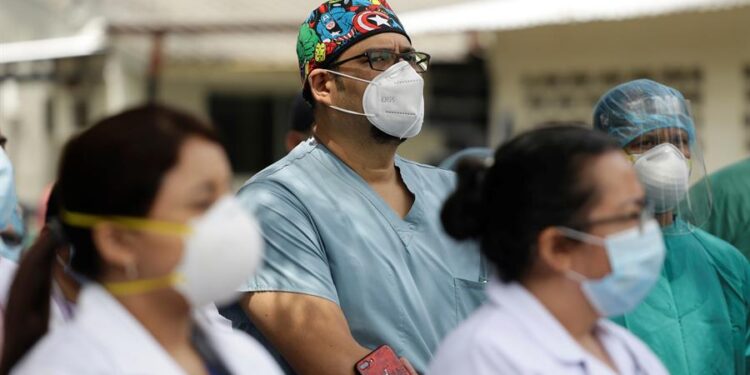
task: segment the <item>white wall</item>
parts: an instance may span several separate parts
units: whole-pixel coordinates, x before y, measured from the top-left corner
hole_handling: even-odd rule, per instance
[[[643,68],[661,69],[672,66],[699,66],[703,73],[703,128],[700,137],[703,143],[707,167],[712,171],[748,155],[743,118],[745,112],[743,70],[744,66],[750,65],[750,7],[728,11],[697,13],[625,21],[542,27],[531,29],[496,33],[490,48],[489,61],[494,86],[492,102],[491,124],[500,124],[504,118],[512,117],[516,132],[531,127],[529,110],[524,102],[522,80],[523,75],[545,72],[596,71]],[[493,125],[490,132],[493,145],[501,140],[502,128]]]

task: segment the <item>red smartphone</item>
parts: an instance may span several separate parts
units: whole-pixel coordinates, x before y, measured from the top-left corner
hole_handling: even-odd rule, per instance
[[[381,345],[362,359],[356,363],[355,368],[358,374],[363,375],[409,375],[408,371],[394,351],[387,345]]]

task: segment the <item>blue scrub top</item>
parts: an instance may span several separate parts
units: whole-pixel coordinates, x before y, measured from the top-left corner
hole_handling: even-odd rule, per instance
[[[238,193],[240,201],[260,222],[266,243],[265,264],[257,275],[242,289],[246,292],[269,291],[302,293],[327,299],[339,305],[345,314],[353,336],[359,344],[373,349],[382,344],[388,344],[401,356],[406,357],[418,371],[423,372],[440,340],[483,301],[487,274],[485,263],[475,243],[454,241],[444,233],[440,221],[442,204],[455,185],[454,173],[395,157],[395,164],[404,182],[416,199],[405,219],[398,216],[364,180],[325,147],[312,139],[300,144],[287,156],[253,177]]]

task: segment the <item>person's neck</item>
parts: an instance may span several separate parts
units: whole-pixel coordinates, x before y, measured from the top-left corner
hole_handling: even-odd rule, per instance
[[[550,278],[540,279],[528,279],[521,282],[525,288],[541,302],[545,307],[560,323],[573,339],[582,344],[588,342],[594,338],[594,332],[599,316],[585,298],[576,284],[565,279],[555,278]]]
[[[671,211],[669,212],[656,214],[655,216],[661,227],[663,228],[671,226],[674,222],[674,216],[672,212]]]
[[[192,323],[190,306],[186,302],[176,291],[168,289],[147,293],[142,295],[124,296],[115,297],[141,324],[168,353],[176,352],[190,345]]]
[[[326,127],[317,126],[314,134],[317,141],[323,145],[352,169],[369,184],[375,184],[395,181],[397,177],[394,161],[398,144],[381,144],[373,140],[369,134],[358,134],[354,132],[347,134],[337,134]]]
[[[53,265],[53,278],[59,287],[63,295],[68,302],[75,303],[77,300],[80,289],[78,283],[65,273],[63,265],[58,264]]]

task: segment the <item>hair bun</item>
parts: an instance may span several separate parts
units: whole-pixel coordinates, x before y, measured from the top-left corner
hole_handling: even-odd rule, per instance
[[[485,212],[485,205],[483,201],[483,182],[488,169],[485,164],[476,160],[468,159],[459,163],[457,170],[458,180],[456,189],[447,199],[441,212],[441,221],[446,232],[456,239],[460,240],[478,237],[483,231]]]

